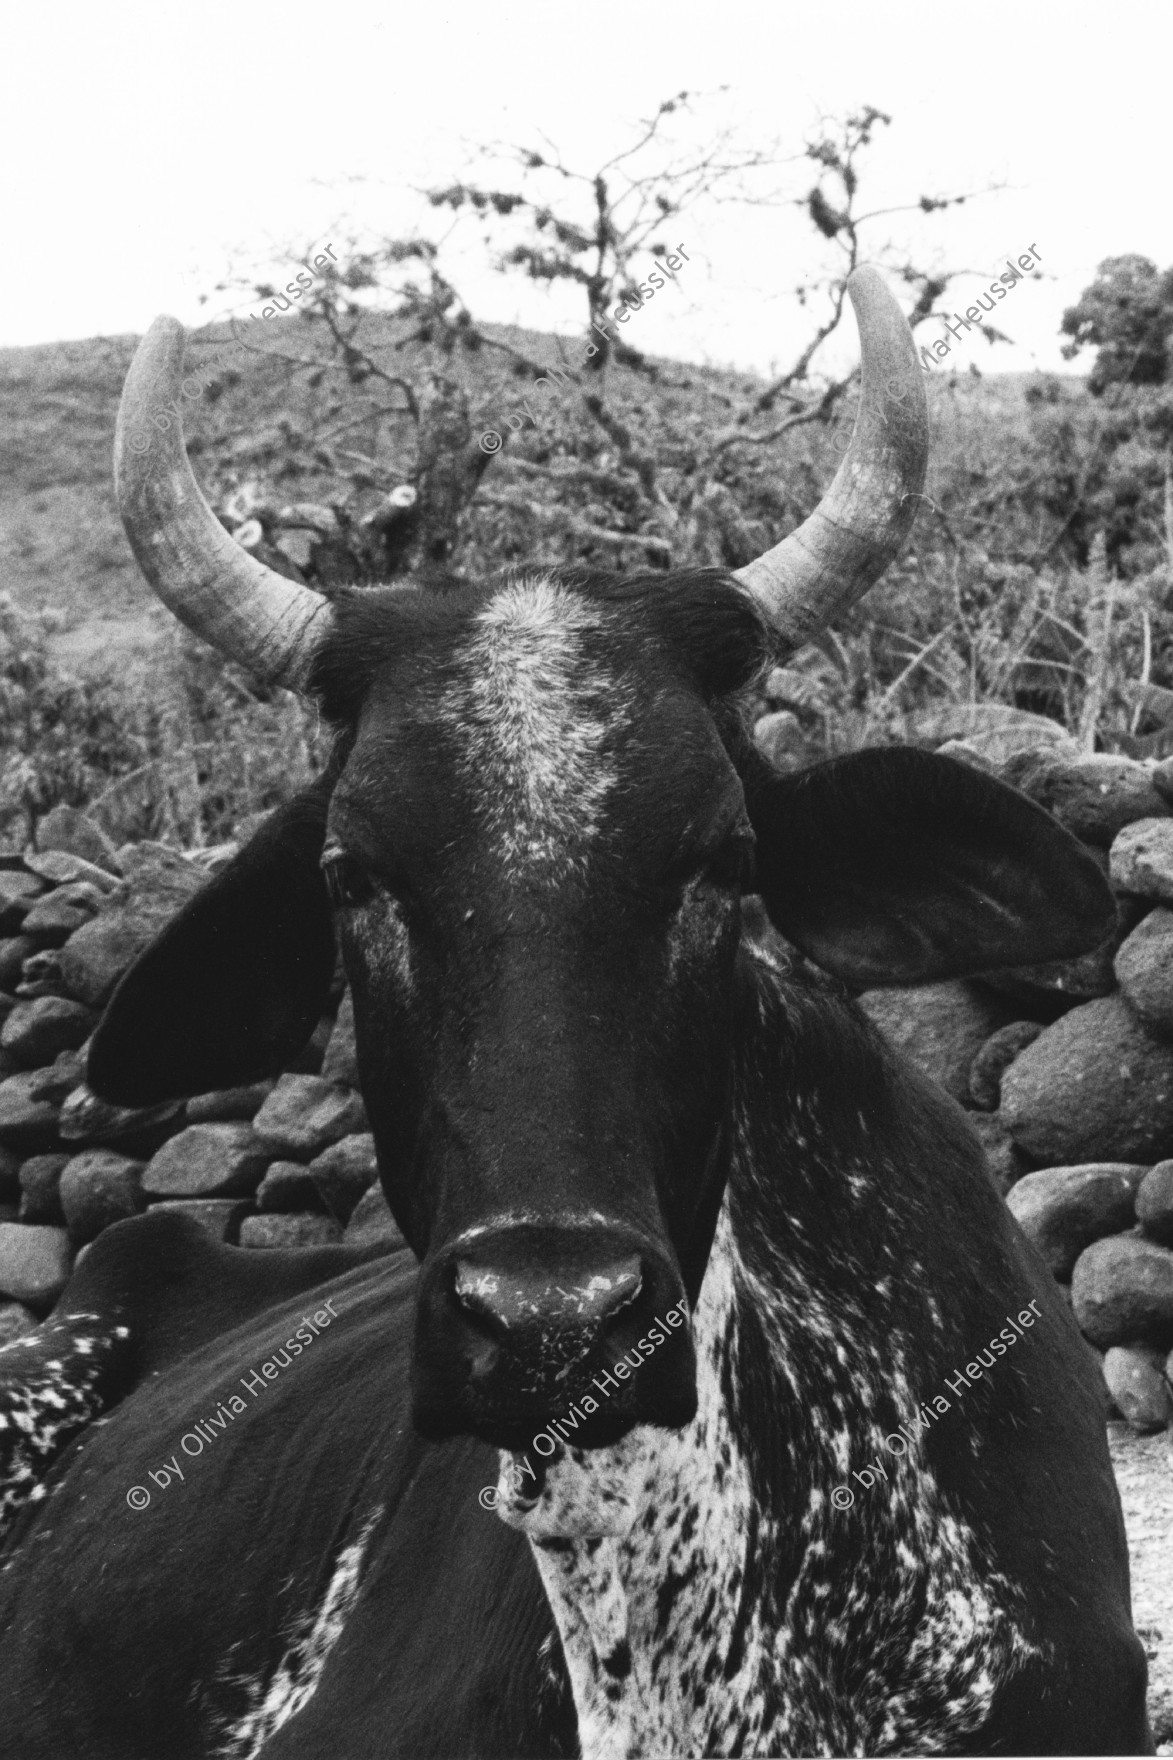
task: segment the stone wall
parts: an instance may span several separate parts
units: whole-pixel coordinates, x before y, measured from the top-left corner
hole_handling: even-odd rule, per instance
[[[94,823],[72,809],[58,809],[41,824],[36,852],[0,855],[0,1342],[21,1334],[56,1301],[78,1252],[107,1225],[157,1205],[183,1209],[222,1241],[249,1247],[294,1246],[398,1236],[377,1182],[374,1147],[358,1087],[352,1010],[339,972],[326,1014],[294,1067],[278,1079],[141,1111],[99,1103],[84,1084],[86,1044],[120,975],[163,924],[236,852],[234,845],[184,854],[151,842],[114,849]]]
[[[1117,897],[1117,930],[1100,949],[1074,962],[984,975],[981,981],[932,985],[916,991],[875,990],[860,999],[874,1021],[970,1111],[1007,1201],[1069,1300],[1083,1334],[1099,1358],[1114,1409],[1139,1429],[1161,1429],[1173,1416],[1173,903],[1173,762],[1145,763],[1108,755],[1084,755],[1051,732],[1043,745],[1006,752],[1013,737],[942,748],[1000,774],[1047,808],[1097,855]]]
[[[861,1002],[876,1023],[969,1110],[1008,1202],[1068,1297],[1119,1412],[1140,1428],[1159,1428],[1173,1415],[1173,897],[1173,765],[1080,754],[1053,724],[1001,710],[997,735],[940,748],[999,773],[1045,806],[1098,856],[1118,898],[1117,931],[1103,947],[1075,962],[984,975],[982,980],[866,993]],[[48,1310],[79,1250],[109,1223],[157,1204],[181,1205],[223,1241],[253,1247],[310,1244],[395,1231],[377,1184],[373,1145],[357,1086],[352,1015],[340,973],[326,1014],[296,1065],[280,1079],[141,1112],[100,1104],[84,1085],[85,1045],[121,973],[171,915],[235,852],[235,845],[184,854],[150,843],[114,849],[90,819],[60,808],[40,826],[38,852],[0,856],[0,1343]]]

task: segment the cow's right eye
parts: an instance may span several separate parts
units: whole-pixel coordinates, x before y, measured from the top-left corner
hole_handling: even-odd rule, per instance
[[[367,901],[373,893],[374,884],[367,870],[357,858],[339,846],[329,846],[324,850],[320,864],[331,903],[336,908],[354,907]]]

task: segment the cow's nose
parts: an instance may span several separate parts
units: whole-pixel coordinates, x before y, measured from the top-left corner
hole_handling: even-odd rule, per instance
[[[518,1268],[502,1269],[461,1259],[455,1267],[455,1292],[459,1303],[491,1333],[504,1339],[534,1327],[578,1330],[593,1335],[601,1331],[609,1320],[636,1300],[644,1283],[640,1258],[631,1256],[557,1277],[539,1270],[528,1272]]]

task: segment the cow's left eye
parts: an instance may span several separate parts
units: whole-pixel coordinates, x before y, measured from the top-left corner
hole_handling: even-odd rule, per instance
[[[374,884],[367,870],[357,858],[339,846],[333,844],[323,851],[320,864],[331,903],[336,908],[354,907],[367,901],[373,893]]]
[[[708,861],[703,875],[710,883],[725,887],[740,887],[744,892],[753,890],[756,873],[756,840],[751,832],[740,832],[726,840]]]

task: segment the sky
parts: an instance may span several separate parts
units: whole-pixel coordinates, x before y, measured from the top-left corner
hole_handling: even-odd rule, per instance
[[[775,142],[784,158],[775,186],[790,197],[810,187],[810,167],[792,162],[825,120],[871,103],[892,116],[863,165],[863,208],[884,208],[947,192],[986,192],[944,215],[882,218],[863,235],[875,248],[892,239],[929,266],[972,270],[954,289],[971,300],[1012,256],[1036,247],[1042,277],[1017,284],[997,312],[1014,345],[991,348],[979,334],[955,346],[955,363],[984,370],[1087,370],[1061,361],[1059,322],[1105,257],[1134,251],[1173,264],[1173,206],[1160,192],[1168,162],[1167,86],[1173,15],[1157,4],[984,0],[979,8],[847,0],[833,6],[681,0],[666,8],[599,0],[584,8],[518,0],[405,7],[336,0],[330,6],[205,0],[197,7],[65,0],[7,12],[0,84],[0,176],[7,227],[0,346],[141,330],[162,310],[192,324],[257,302],[212,293],[224,276],[269,261],[278,266],[349,232],[442,236],[446,265],[478,318],[574,333],[584,320],[569,289],[552,293],[492,269],[478,231],[431,210],[420,191],[475,170],[485,144],[555,142],[566,162],[590,170],[629,143],[638,122],[679,89],[709,94],[679,126],[682,144],[701,147],[722,122],[746,148]],[[788,364],[812,328],[792,289],[832,264],[797,208],[697,203],[673,224],[690,257],[677,286],[639,314],[638,346],[653,353],[767,371]],[[854,338],[845,334],[827,358],[828,369],[852,358]]]

